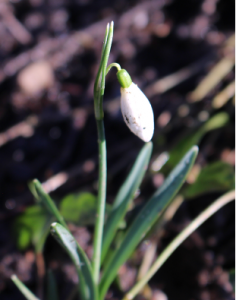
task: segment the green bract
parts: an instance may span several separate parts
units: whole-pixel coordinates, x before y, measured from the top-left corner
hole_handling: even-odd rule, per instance
[[[122,69],[117,72],[117,78],[122,88],[126,88],[130,87],[131,83],[132,85],[132,80],[129,74],[125,69]]]

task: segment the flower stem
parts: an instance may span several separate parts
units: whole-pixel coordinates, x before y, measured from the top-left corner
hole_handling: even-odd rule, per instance
[[[183,241],[193,233],[197,228],[222,207],[231,201],[235,199],[235,192],[234,190],[225,194],[219,198],[208,207],[197,217],[172,241],[159,256],[152,266],[143,278],[139,281],[137,283],[125,296],[122,300],[131,300],[141,291],[144,286],[149,280],[160,268],[169,257]]]
[[[105,133],[103,119],[103,99],[105,87],[105,80],[107,65],[111,47],[113,36],[113,22],[111,22],[110,27],[108,24],[106,31],[104,41],[101,60],[94,87],[94,98],[95,116],[97,125],[98,137],[99,163],[99,170],[98,191],[97,208],[97,212],[95,224],[94,243],[94,250],[92,264],[94,281],[97,285],[99,281],[99,276],[101,261],[101,254],[103,234],[104,220],[105,212],[106,190],[107,171],[106,152],[106,146]]]
[[[99,275],[101,256],[101,249],[103,233],[104,220],[105,210],[106,188],[106,175],[107,171],[106,152],[106,145],[104,125],[103,120],[97,120],[98,141],[99,155],[99,179],[98,184],[99,188],[98,193],[98,203],[95,228],[94,249],[93,262],[93,266],[94,278],[96,284],[99,280]]]
[[[106,76],[112,67],[116,67],[118,72],[119,71],[121,70],[121,66],[117,63],[111,63],[106,69]]]

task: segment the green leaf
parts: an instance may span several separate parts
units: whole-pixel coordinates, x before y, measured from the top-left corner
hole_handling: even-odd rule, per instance
[[[94,89],[94,100],[95,116],[96,120],[102,120],[104,116],[102,105],[103,101],[103,97],[105,88],[105,80],[107,64],[109,56],[113,38],[113,32],[114,24],[112,20],[111,24],[107,24],[107,26],[102,50],[102,54],[98,72],[95,80]]]
[[[32,300],[38,300],[40,299],[36,297],[24,284],[20,281],[16,275],[12,275],[11,278],[14,283],[25,297],[27,298],[25,299]]]
[[[105,224],[103,237],[102,252],[102,262],[105,257],[117,229],[126,212],[131,200],[133,200],[136,191],[141,183],[147,168],[151,156],[152,150],[152,142],[146,143],[140,152],[129,174],[119,191],[112,207],[112,209]]]
[[[31,192],[32,190],[33,195],[36,195],[36,197],[40,204],[41,202],[47,210],[55,217],[57,221],[67,228],[67,225],[64,220],[62,216],[56,206],[54,202],[50,197],[44,190],[40,182],[36,179],[35,178],[32,182],[32,186],[30,186]]]
[[[229,280],[232,286],[234,293],[235,291],[235,269],[231,269],[229,272]]]
[[[226,191],[234,189],[235,184],[234,168],[230,165],[222,161],[218,161],[208,165],[202,169],[195,182],[187,187],[183,192],[183,195],[187,198],[191,198],[196,197],[202,194],[212,192]]]
[[[30,191],[34,197],[37,202],[40,202],[38,198],[38,195],[35,189],[35,186],[33,181],[29,181],[28,183],[28,187]]]
[[[16,234],[17,245],[19,249],[23,250],[28,247],[32,243],[35,247],[37,252],[41,252],[43,248],[44,243],[49,232],[49,227],[53,219],[51,215],[42,207],[38,205],[33,205],[35,206],[28,207],[23,214],[18,217],[15,221],[13,225],[13,229]]]
[[[92,275],[92,271],[90,263],[85,253],[68,230],[58,223],[52,223],[51,226],[51,232],[53,236],[60,244],[64,249],[70,257],[74,264],[76,268],[79,279],[79,290],[82,300],[97,300],[98,298],[97,293],[97,289],[94,282]]]
[[[220,128],[224,126],[228,123],[229,119],[229,115],[225,112],[220,112],[212,116],[207,122],[206,121],[202,127],[202,130],[206,133],[212,130],[214,130]]]
[[[46,299],[49,300],[57,300],[59,299],[58,294],[58,292],[55,278],[53,273],[52,270],[49,270],[47,273],[47,295]]]
[[[95,219],[97,211],[97,199],[93,194],[86,192],[81,192],[83,193],[74,194],[70,194],[63,198],[60,204],[60,212],[63,217],[67,222],[71,222],[81,226],[95,225]],[[111,210],[111,205],[107,204],[106,205],[106,213],[108,214]],[[121,223],[120,226],[124,225],[125,224]]]
[[[103,300],[108,288],[114,279],[120,266],[125,262],[148,231],[169,205],[184,182],[186,177],[194,162],[199,149],[194,145],[170,174],[161,187],[146,204],[128,229],[122,242],[119,248],[111,257],[104,268],[103,274],[100,285],[100,300]]]
[[[83,193],[74,194],[70,194],[68,195],[64,198],[63,199],[60,204],[60,210],[61,214],[65,219],[67,221],[72,222],[81,226],[93,225],[95,223],[95,219],[97,207],[97,198],[92,194],[87,192],[83,192]]]
[[[214,130],[220,128],[224,126],[228,123],[229,119],[229,118],[228,114],[224,112],[220,112],[212,117],[206,122],[196,131],[189,134],[181,139],[176,145],[172,151],[170,151],[170,158],[166,165],[170,168],[171,167],[172,168],[188,150],[189,149],[194,145],[198,145],[205,134],[212,130]]]

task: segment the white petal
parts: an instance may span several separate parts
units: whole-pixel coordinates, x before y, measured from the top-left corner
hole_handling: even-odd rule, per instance
[[[141,139],[146,142],[150,141],[153,135],[154,127],[154,120],[153,111],[149,101],[136,84],[132,83],[129,88],[121,88],[121,109],[125,122],[131,131]]]

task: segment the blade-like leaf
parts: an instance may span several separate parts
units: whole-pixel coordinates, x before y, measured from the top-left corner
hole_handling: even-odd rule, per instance
[[[111,257],[105,267],[100,285],[100,300],[103,300],[108,288],[114,279],[120,266],[125,262],[132,253],[138,244],[158,218],[171,202],[174,197],[184,182],[186,177],[194,162],[199,149],[194,145],[188,152],[167,178],[161,187],[146,204],[130,226],[119,248]]]
[[[229,271],[229,280],[232,286],[234,293],[235,291],[235,269],[233,269]]]
[[[54,238],[58,241],[68,254],[73,262],[76,268],[79,279],[79,290],[82,300],[97,300],[98,298],[97,293],[97,289],[94,282],[92,275],[92,270],[88,258],[83,250],[78,244],[74,238],[69,231],[60,224],[55,222],[56,223],[51,224],[51,232]]]
[[[209,164],[202,169],[195,182],[187,187],[183,192],[184,198],[192,198],[207,193],[223,191],[227,191],[235,188],[235,177],[234,170],[233,166],[221,161],[220,161]]]
[[[103,261],[111,243],[117,229],[127,210],[128,206],[130,202],[134,197],[136,191],[141,183],[148,165],[151,156],[152,150],[152,142],[144,144],[145,145],[140,152],[136,160],[134,165],[125,181],[121,187],[113,204],[112,209],[105,224],[104,230],[102,250],[102,261]]]
[[[37,195],[37,200],[42,203],[45,207],[57,220],[60,223],[65,227],[67,228],[67,225],[64,220],[62,216],[56,206],[54,202],[51,198],[44,190],[40,182],[36,179],[35,178],[32,182],[33,186],[31,186],[31,192],[33,187],[34,187],[35,192],[32,194]]]
[[[11,278],[14,283],[25,297],[27,298],[25,299],[32,300],[38,300],[40,299],[36,297],[24,284],[20,281],[16,275],[12,275]]]
[[[166,165],[168,169],[173,167],[190,148],[194,145],[198,145],[204,136],[204,135],[213,130],[218,129],[224,126],[228,123],[229,119],[229,115],[225,112],[221,112],[214,115],[199,128],[194,132],[192,132],[184,137],[175,145],[173,149],[170,153],[170,157]]]
[[[49,270],[47,274],[47,295],[46,299],[49,300],[57,300],[59,299],[58,295],[58,291],[55,278],[53,273],[52,270]]]
[[[200,226],[220,209],[224,206],[229,203],[235,199],[235,190],[233,190],[223,195],[212,203],[212,204],[205,209],[180,232],[162,252],[158,257],[153,263],[151,267],[141,280],[139,280],[125,296],[122,300],[131,300],[143,289],[145,285],[161,267],[166,261],[173,253],[183,242],[185,240]]]

